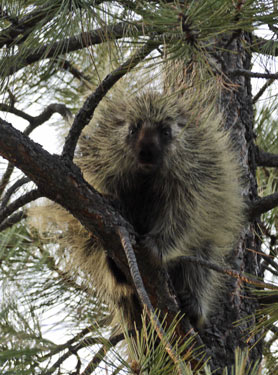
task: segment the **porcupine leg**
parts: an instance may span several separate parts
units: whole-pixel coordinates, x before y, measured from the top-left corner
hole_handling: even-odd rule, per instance
[[[186,314],[193,326],[198,329],[202,327],[206,319],[208,308],[208,297],[210,286],[210,278],[211,272],[198,265],[194,265],[191,263],[187,263],[183,260],[173,261],[168,264],[168,271],[179,300],[182,313]]]

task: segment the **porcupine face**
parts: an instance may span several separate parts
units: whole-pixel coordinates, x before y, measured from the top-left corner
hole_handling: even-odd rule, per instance
[[[148,174],[157,171],[162,164],[166,153],[173,139],[170,121],[155,123],[148,121],[139,121],[135,124],[129,125],[127,140],[128,144],[134,150],[138,172],[144,173]]]

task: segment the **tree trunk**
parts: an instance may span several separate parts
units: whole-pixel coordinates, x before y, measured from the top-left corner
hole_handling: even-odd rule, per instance
[[[237,69],[251,70],[251,55],[243,46],[244,41],[251,44],[250,35],[241,33],[241,38],[235,38],[231,41],[230,36],[219,41],[218,46],[226,48],[227,52],[221,52],[221,69],[225,76],[225,81],[229,88],[222,90],[219,104],[225,118],[225,125],[230,131],[239,155],[243,171],[243,193],[249,200],[256,200],[257,194],[254,135],[253,130],[254,118],[250,77],[235,76],[230,72]],[[211,350],[216,365],[223,369],[225,365],[230,366],[234,363],[235,348],[252,347],[249,358],[252,363],[262,358],[262,341],[253,346],[258,341],[258,335],[251,335],[250,330],[256,321],[255,312],[259,305],[250,288],[245,288],[242,282],[229,278],[227,290],[220,304],[210,322],[210,326],[201,335],[202,339]],[[258,235],[258,225],[256,221],[247,225],[238,244],[229,260],[231,267],[236,270],[257,276],[261,276],[260,258],[259,253],[261,244]]]

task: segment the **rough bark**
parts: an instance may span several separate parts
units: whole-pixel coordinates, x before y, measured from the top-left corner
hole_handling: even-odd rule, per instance
[[[219,105],[225,116],[225,125],[230,131],[241,160],[243,171],[243,194],[252,201],[257,198],[255,151],[253,128],[254,119],[252,101],[250,78],[242,75],[234,76],[229,75],[228,71],[239,69],[251,70],[251,56],[243,46],[243,42],[250,42],[250,35],[242,33],[241,38],[236,38],[227,46],[228,37],[219,41],[219,46],[226,46],[227,52],[221,52],[221,62],[222,72],[226,75],[230,90],[222,90]],[[255,322],[255,313],[258,303],[254,295],[235,279],[229,279],[227,283],[227,290],[224,294],[217,310],[211,320],[211,324],[201,336],[204,341],[211,349],[215,363],[220,367],[224,365],[232,366],[234,359],[234,354],[236,347],[252,347],[249,358],[252,363],[262,358],[262,343],[258,343],[253,347],[259,337],[249,335],[250,329]],[[256,221],[247,225],[238,244],[229,260],[233,269],[261,277],[260,257],[258,253],[261,243],[256,233],[258,229]],[[234,324],[239,321],[238,325]]]

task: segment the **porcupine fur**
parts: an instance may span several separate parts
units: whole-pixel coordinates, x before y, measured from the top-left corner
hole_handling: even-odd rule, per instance
[[[217,303],[221,278],[218,273],[207,268],[180,260],[180,256],[192,256],[218,264],[223,264],[223,259],[232,249],[239,235],[243,222],[243,202],[240,192],[240,173],[234,151],[228,134],[223,130],[222,117],[209,107],[200,111],[194,109],[189,99],[175,95],[166,95],[153,90],[134,95],[116,95],[108,97],[101,103],[93,121],[87,127],[79,142],[80,154],[76,161],[81,168],[87,181],[102,194],[112,196],[119,201],[127,219],[134,227],[137,233],[154,240],[163,264],[167,268],[178,296],[182,312],[186,313],[194,325],[198,327],[205,321]],[[69,268],[80,269],[92,283],[100,297],[110,305],[115,314],[120,312],[131,325],[138,303],[133,288],[128,284],[124,276],[97,241],[92,239],[90,235],[72,215],[53,203],[40,216],[40,220],[48,225],[48,231],[59,233],[59,242],[61,247],[69,250]]]

